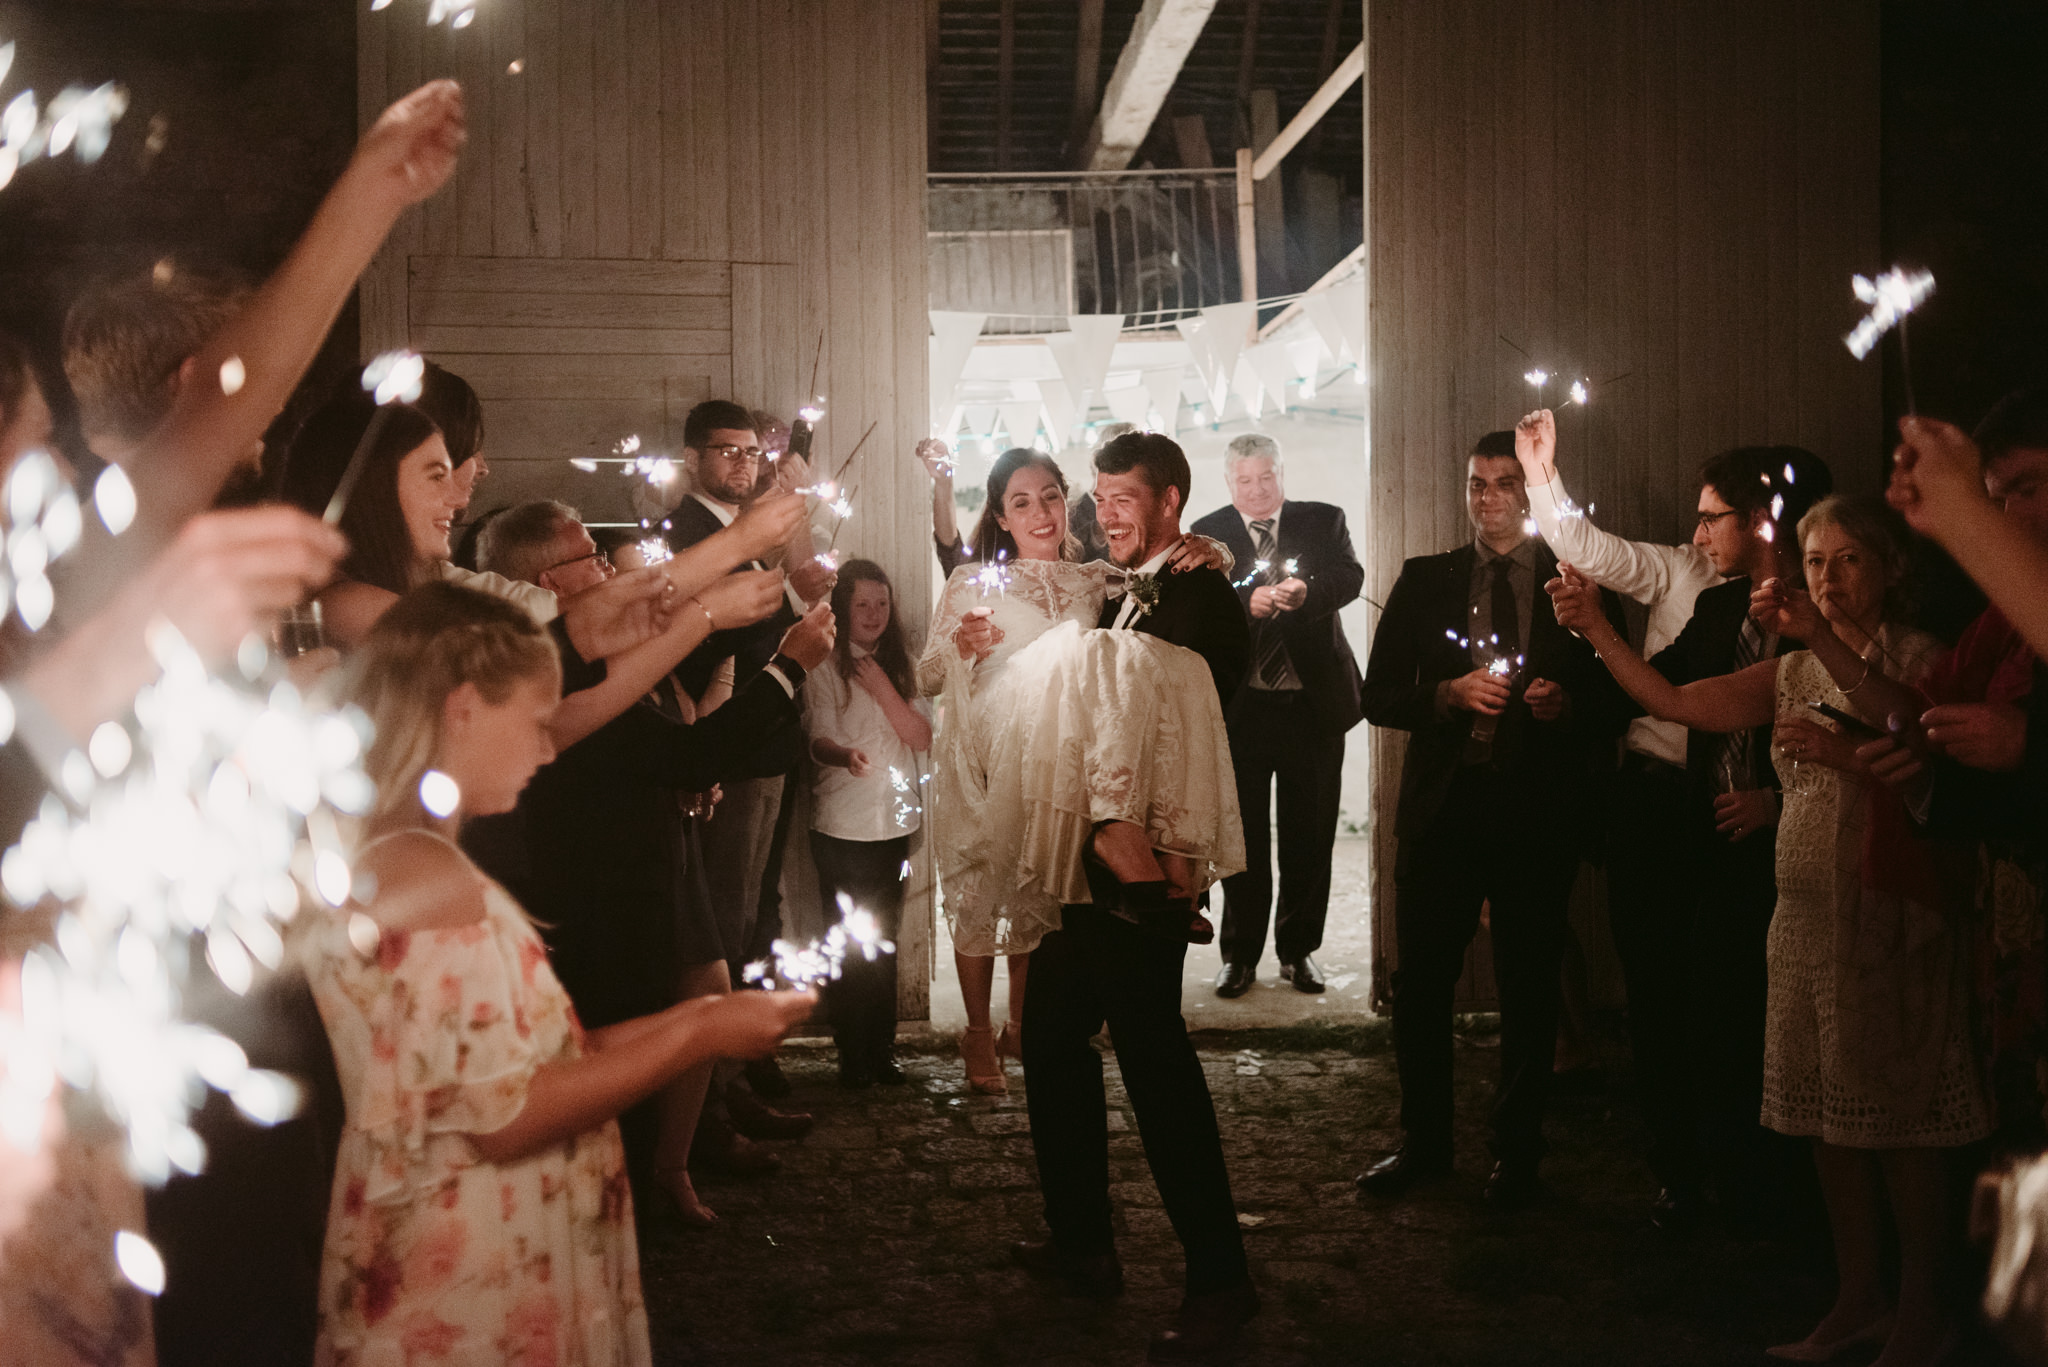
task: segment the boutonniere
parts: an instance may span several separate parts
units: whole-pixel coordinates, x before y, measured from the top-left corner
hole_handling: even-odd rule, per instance
[[[1133,574],[1127,581],[1126,590],[1137,607],[1137,616],[1148,616],[1159,602],[1160,590],[1157,574]]]

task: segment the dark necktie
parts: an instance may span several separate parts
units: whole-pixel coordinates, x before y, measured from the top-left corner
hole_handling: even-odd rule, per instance
[[[1718,792],[1744,791],[1757,787],[1753,731],[1743,730],[1721,735],[1716,768]],[[1762,659],[1763,641],[1761,630],[1754,618],[1745,616],[1736,642],[1730,673],[1739,673]]]
[[[1254,676],[1267,688],[1279,688],[1286,682],[1288,665],[1277,617],[1259,619],[1255,643]],[[1280,583],[1286,575],[1279,563],[1274,519],[1258,519],[1249,523],[1254,539],[1255,562],[1264,567],[1256,571],[1259,583],[1268,586]]]
[[[1498,657],[1512,662],[1521,649],[1519,633],[1519,610],[1510,576],[1514,563],[1504,556],[1492,561],[1491,609],[1492,632],[1497,644],[1495,648]]]

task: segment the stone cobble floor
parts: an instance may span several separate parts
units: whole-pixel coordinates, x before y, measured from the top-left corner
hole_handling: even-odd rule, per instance
[[[1482,1038],[1461,1045],[1458,1176],[1401,1204],[1359,1198],[1351,1178],[1394,1141],[1398,1095],[1383,1029],[1366,1027],[1196,1036],[1222,1125],[1241,1222],[1264,1305],[1234,1360],[1254,1364],[1757,1364],[1763,1345],[1800,1337],[1832,1291],[1825,1255],[1810,1243],[1744,1242],[1713,1229],[1676,1243],[1646,1225],[1651,1189],[1633,1111],[1620,1087],[1561,1098],[1553,1109],[1546,1199],[1518,1217],[1494,1217],[1478,1199],[1488,1162],[1480,1127],[1496,1055]],[[1147,1338],[1179,1301],[1180,1260],[1110,1056],[1111,1154],[1127,1292],[1103,1305],[1034,1285],[1006,1261],[1010,1241],[1044,1236],[1020,1077],[1013,1064],[1007,1098],[972,1094],[948,1042],[930,1037],[902,1042],[911,1087],[841,1091],[830,1047],[793,1045],[783,1057],[798,1092],[786,1105],[815,1112],[819,1125],[806,1140],[780,1145],[785,1170],[765,1182],[702,1177],[698,1191],[723,1218],[717,1229],[693,1232],[650,1212],[643,1222],[643,1270],[658,1362],[665,1364],[1082,1364],[1142,1362]]]

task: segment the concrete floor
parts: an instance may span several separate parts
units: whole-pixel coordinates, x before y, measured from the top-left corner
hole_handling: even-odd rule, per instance
[[[1355,1019],[1370,1014],[1370,988],[1368,839],[1339,839],[1334,850],[1332,895],[1323,948],[1314,956],[1328,978],[1328,990],[1320,995],[1301,994],[1279,979],[1270,946],[1259,967],[1260,977],[1253,989],[1234,1001],[1216,997],[1213,984],[1222,962],[1214,945],[1189,951],[1183,989],[1183,1009],[1190,1028],[1238,1030],[1292,1025],[1322,1020]],[[966,1025],[950,943],[942,917],[939,924],[930,1031],[942,1036],[955,1035]],[[994,999],[1001,1004],[1007,991],[1007,967],[998,963]],[[905,1023],[908,1031],[920,1029],[915,1023]]]

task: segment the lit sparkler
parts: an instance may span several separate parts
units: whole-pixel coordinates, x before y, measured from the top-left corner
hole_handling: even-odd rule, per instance
[[[1538,398],[1540,402],[1543,389],[1551,377],[1548,372],[1540,368],[1533,368],[1524,374],[1523,379],[1538,391]]]
[[[1570,387],[1569,392],[1570,401],[1584,407],[1588,401],[1588,382],[1583,379],[1573,381]]]
[[[836,573],[840,567],[840,562],[835,550],[829,549],[818,553],[814,558],[816,563],[826,571]]]
[[[977,585],[983,598],[993,591],[1000,596],[1005,595],[1010,583],[1012,573],[1006,562],[1006,552],[999,550],[994,560],[982,564],[969,579]]]
[[[1859,360],[1865,358],[1888,330],[1897,326],[1900,341],[1902,376],[1908,414],[1915,412],[1908,343],[1907,319],[1909,314],[1935,290],[1935,280],[1931,273],[1924,270],[1911,271],[1896,266],[1874,280],[1858,275],[1852,276],[1852,290],[1858,300],[1871,306],[1871,310],[1844,339],[1849,351]]]
[[[110,81],[92,89],[68,85],[43,108],[39,107],[33,90],[23,90],[0,111],[0,189],[5,187],[21,167],[40,157],[56,158],[69,151],[83,164],[96,163],[110,143],[112,126],[126,113],[129,98],[126,89]],[[12,41],[0,45],[0,81],[10,72],[15,49]]]
[[[412,351],[400,349],[381,353],[365,366],[361,379],[362,388],[371,394],[376,407],[348,462],[323,515],[323,520],[332,525],[339,524],[356,484],[361,477],[369,455],[388,418],[390,404],[415,402],[423,392],[424,362],[421,356]]]
[[[915,454],[921,460],[930,460],[937,473],[950,476],[956,472],[956,457],[944,439],[934,437],[919,441]]]
[[[922,809],[916,797],[916,787],[911,777],[892,764],[887,772],[891,785],[893,806],[892,817],[899,830],[910,830]]]
[[[878,920],[869,912],[855,907],[850,897],[841,892],[837,898],[842,920],[831,928],[826,937],[802,946],[778,938],[771,946],[772,963],[766,960],[747,964],[742,973],[743,981],[802,989],[839,979],[846,959],[855,953],[871,963],[883,954],[895,953],[896,945],[882,936]]]

